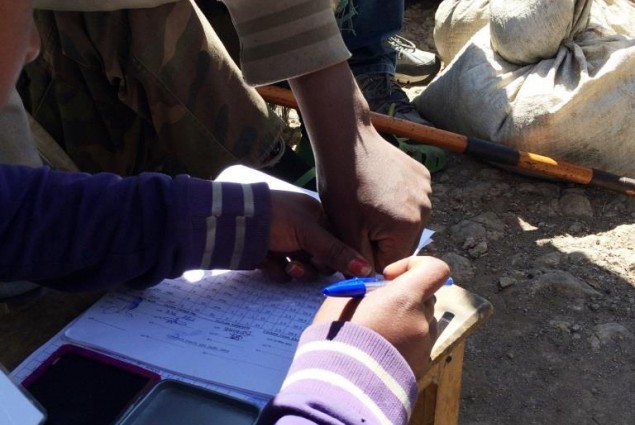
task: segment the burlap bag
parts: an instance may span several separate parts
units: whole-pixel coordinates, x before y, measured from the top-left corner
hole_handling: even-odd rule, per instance
[[[485,1],[446,1],[440,7],[441,15],[437,14],[435,40],[448,63],[445,68],[414,102],[421,114],[440,128],[500,143],[520,149],[631,177],[635,176],[635,129],[633,122],[635,107],[635,4],[632,0],[493,0],[487,1],[489,10],[484,16]],[[464,22],[457,20],[459,10],[466,17]],[[462,46],[459,41],[469,36]]]

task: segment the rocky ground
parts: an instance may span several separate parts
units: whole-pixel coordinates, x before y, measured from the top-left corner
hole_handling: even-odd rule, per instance
[[[451,265],[456,283],[492,301],[495,314],[468,339],[463,380],[460,423],[464,425],[483,424],[557,424],[624,425],[635,424],[635,240],[635,198],[585,186],[539,180],[507,172],[463,156],[450,154],[447,168],[433,175],[433,216],[429,226],[437,231],[428,252],[444,259]],[[404,35],[423,49],[434,50],[432,31],[437,1],[413,0],[408,2]],[[412,98],[426,87],[407,87],[407,92]]]

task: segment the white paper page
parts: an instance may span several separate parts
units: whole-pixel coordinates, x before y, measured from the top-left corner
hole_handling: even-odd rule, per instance
[[[14,383],[8,377],[0,367],[0,424],[7,425],[37,425],[43,423],[45,416]]]
[[[150,366],[140,361],[133,360],[114,353],[107,354],[118,359],[141,367],[152,371],[160,375],[162,379],[167,379],[176,380],[201,387],[249,402],[256,405],[262,409],[268,401],[270,397],[259,396],[247,393],[221,385],[190,378],[158,368]],[[36,350],[11,372],[10,375],[15,382],[22,382],[41,364],[45,361],[59,348],[65,344],[72,343],[68,339],[64,337],[66,330],[73,324],[70,324],[59,332],[43,345]]]
[[[280,283],[267,280],[259,271],[251,272],[209,272],[200,282],[190,283],[185,279],[167,280],[156,286],[143,291],[122,290],[108,294],[89,309],[69,327],[65,336],[75,342],[109,352],[113,352],[187,377],[221,384],[258,394],[273,396],[278,390],[290,364],[301,332],[308,326],[323,299],[321,288],[328,283],[343,278],[336,275],[311,284],[295,282]]]

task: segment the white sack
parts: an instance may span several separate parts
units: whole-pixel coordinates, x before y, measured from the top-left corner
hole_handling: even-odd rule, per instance
[[[435,14],[435,25],[433,34],[436,48],[440,57],[445,64],[449,63],[474,34],[489,23],[489,4],[490,0],[445,0],[440,3]]]
[[[414,102],[421,115],[440,128],[507,145],[519,149],[635,178],[635,39],[631,33],[635,28],[635,3],[629,0],[597,0],[591,7],[591,0],[570,0],[572,8],[564,6],[566,1],[525,0],[522,19],[510,18],[508,6],[519,6],[518,2],[507,0],[491,0],[489,9],[499,14],[490,20],[495,23],[492,27],[497,33],[497,46],[503,54],[518,62],[525,62],[531,57],[544,56],[546,49],[553,49],[547,42],[537,46],[533,41],[551,36],[561,41],[553,56],[524,65],[518,65],[507,60],[492,47],[493,41],[490,25],[485,25],[463,46],[457,55]],[[553,28],[562,28],[562,22],[568,22],[569,32],[564,35]],[[504,20],[511,23],[505,34]],[[553,13],[559,9],[561,20]],[[539,3],[541,8],[531,8]],[[529,30],[534,36],[527,36]]]

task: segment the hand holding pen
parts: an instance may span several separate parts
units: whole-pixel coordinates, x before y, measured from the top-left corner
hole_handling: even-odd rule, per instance
[[[314,324],[335,321],[348,321],[374,330],[395,346],[418,376],[424,371],[428,364],[431,350],[438,335],[437,325],[434,315],[434,293],[447,282],[449,275],[449,268],[444,262],[432,257],[412,256],[387,266],[383,271],[384,278],[389,282],[379,290],[371,292],[362,298],[327,297],[314,320]]]

